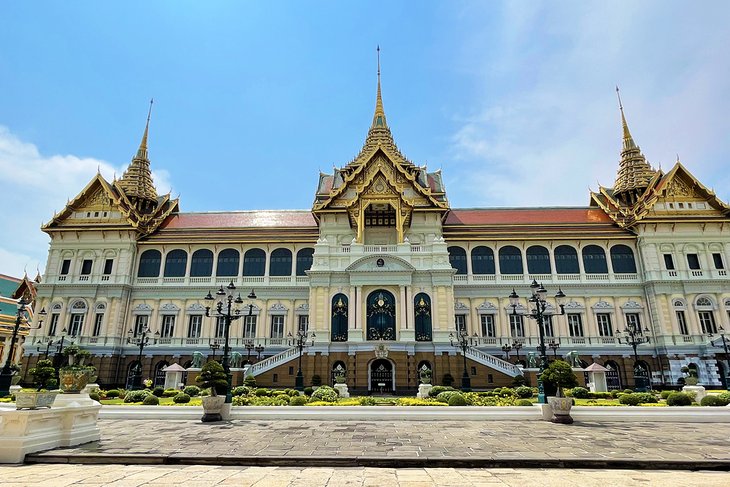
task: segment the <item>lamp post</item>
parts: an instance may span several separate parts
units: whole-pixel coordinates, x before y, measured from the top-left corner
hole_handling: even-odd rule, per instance
[[[505,354],[506,356],[506,360],[509,361],[510,357],[510,351],[512,350],[512,346],[510,344],[506,344],[502,346],[501,349]]]
[[[634,380],[635,382],[634,389],[639,392],[644,392],[648,390],[649,384],[649,380],[645,369],[639,365],[637,346],[649,342],[649,329],[645,327],[644,331],[634,322],[627,324],[626,328],[621,332],[616,333],[619,344],[625,344],[629,345],[633,348],[634,360]]]
[[[461,386],[462,391],[467,392],[471,391],[471,383],[467,368],[466,353],[473,343],[473,338],[469,336],[466,330],[461,329],[457,331],[456,337],[452,332],[449,336],[451,345],[461,349],[462,350],[463,364],[462,387]]]
[[[142,356],[145,345],[146,347],[149,343],[149,337],[150,331],[148,327],[144,326],[139,332],[139,336],[135,336],[133,328],[129,330],[128,333],[127,343],[135,345],[139,347],[139,350],[137,362],[137,366],[134,373],[132,384],[132,389],[137,390],[142,389],[142,374],[143,370],[142,365]],[[160,335],[159,331],[154,333],[154,339],[153,344]]]
[[[303,348],[307,346],[313,346],[316,336],[314,332],[310,333],[308,331],[298,330],[295,335],[292,335],[290,331],[287,335],[289,339],[289,346],[293,346],[297,347],[299,352],[298,365],[298,369],[295,381],[295,389],[302,392],[304,388],[304,379],[302,369],[302,358]],[[311,344],[306,343],[307,342],[311,336]]]
[[[544,322],[548,305],[547,298],[547,290],[540,284],[533,280],[530,286],[532,295],[527,299],[532,308],[526,316],[537,321],[539,334],[540,343],[538,349],[541,357],[538,375],[538,401],[543,404],[547,403],[543,382],[541,376],[543,372],[548,365],[544,332]],[[512,292],[509,296],[510,304],[513,309],[512,314],[516,316],[519,302],[519,297],[513,288]],[[560,308],[560,315],[565,315],[564,304],[564,300],[566,296],[559,287],[559,289],[555,296],[555,298]]]
[[[247,364],[250,364],[251,351],[254,349],[254,341],[249,339],[245,341],[244,346],[246,348],[247,352]]]
[[[557,359],[557,351],[560,347],[560,343],[553,339],[548,343],[548,347],[552,350],[554,355],[554,359]]]
[[[516,340],[512,343],[511,348],[515,350],[516,356],[516,363],[519,363],[520,359],[520,349],[523,348],[524,344],[523,343]]]
[[[216,352],[220,347],[220,343],[216,341],[209,341],[209,347],[212,351],[211,360],[215,360],[215,356]]]
[[[256,345],[258,346],[254,347],[254,350],[257,354],[257,362],[261,360],[261,355],[265,349],[266,348],[262,345]]]
[[[15,324],[13,331],[6,361],[0,373],[0,398],[9,395],[9,391],[12,381],[12,377],[11,362],[20,326],[27,318],[26,315],[26,306],[29,304],[22,295],[19,301],[18,300]]]
[[[218,301],[215,306],[214,314],[212,315],[210,306],[206,306],[206,317],[210,316],[223,317],[225,322],[224,333],[224,348],[222,362],[222,366],[227,376],[227,387],[225,401],[226,405],[232,403],[232,376],[230,371],[229,358],[229,343],[230,327],[233,321],[237,320],[247,315],[242,315],[240,309],[234,306],[242,304],[243,300],[240,294],[234,298],[236,288],[232,280],[225,290],[222,286],[216,293]],[[253,306],[253,300],[257,298],[253,290],[248,296],[251,301],[248,306],[249,308],[248,316],[252,316]],[[204,299],[209,302],[216,300],[209,292]]]
[[[730,382],[729,378],[730,374],[728,371],[728,366],[730,366],[730,362],[727,361],[730,359],[729,349],[730,339],[726,339],[726,336],[724,332],[724,329],[721,325],[718,329],[719,334],[722,341],[722,345],[713,343],[713,333],[708,333],[708,337],[711,339],[710,342],[714,347],[720,347],[724,349],[725,359],[728,364],[724,369],[726,389],[730,392]]]

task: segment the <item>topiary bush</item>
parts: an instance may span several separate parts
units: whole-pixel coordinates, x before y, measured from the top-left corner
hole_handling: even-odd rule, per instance
[[[674,392],[668,396],[666,402],[668,406],[690,406],[693,400],[691,396],[685,393],[681,392]]]
[[[727,406],[728,402],[725,401],[717,395],[707,395],[701,400],[700,405],[703,406],[710,406],[714,407]]]
[[[164,391],[162,397],[168,398],[169,397],[173,397],[179,393],[181,391],[177,389],[167,389],[165,390]]]
[[[314,401],[336,402],[339,396],[336,390],[328,386],[322,386],[315,390],[312,395],[310,400]]]
[[[430,389],[429,394],[430,397],[436,397],[441,393],[445,391],[453,391],[454,389],[453,387],[445,386],[435,386]]]
[[[641,403],[641,397],[637,394],[624,394],[619,397],[619,403],[623,405],[636,406]]]
[[[316,374],[312,376],[311,382],[312,386],[321,386],[322,382],[321,376]]]
[[[314,388],[312,387],[305,387],[303,391],[306,396],[310,396],[313,394],[314,390]]]
[[[249,375],[244,378],[244,385],[250,388],[254,388],[258,385],[257,384],[255,377],[253,375]]]
[[[631,389],[624,389],[623,392],[625,394],[632,394],[634,391]]]
[[[730,392],[724,392],[720,394],[718,394],[718,398],[719,398],[723,401],[724,401],[728,404],[730,404]]]
[[[300,392],[295,389],[286,389],[287,394],[292,397],[295,397],[301,395],[298,393]]]
[[[579,384],[570,364],[562,360],[554,360],[542,373],[540,377],[546,389],[553,388],[557,388],[557,395],[561,397],[563,389],[577,387]]]
[[[106,398],[111,399],[116,398],[120,396],[120,391],[115,389],[113,389],[106,392]]]
[[[91,399],[98,402],[101,400],[100,396],[98,392],[90,392],[89,395],[90,399]]]
[[[661,394],[661,398],[666,400],[673,391],[669,390],[664,390],[659,394]]]
[[[376,399],[371,397],[361,397],[359,400],[359,404],[362,406],[374,406],[378,403]]]
[[[657,399],[656,395],[650,392],[641,392],[637,393],[634,393],[634,395],[639,396],[640,400],[640,404],[654,403],[658,403],[658,399]]]
[[[517,406],[532,406],[533,404],[530,400],[526,399],[519,399],[516,403]]]
[[[452,375],[449,373],[447,373],[443,375],[442,382],[444,386],[450,386],[454,383],[454,379]]]
[[[191,399],[190,395],[187,394],[183,392],[179,392],[176,396],[173,397],[173,402],[177,404],[182,404],[189,403]]]
[[[610,391],[610,396],[613,398],[618,398],[621,393],[622,392],[617,389],[615,390]]]
[[[456,394],[460,394],[461,396],[461,392],[453,390],[447,390],[449,391],[444,391],[440,393],[436,396],[436,400],[440,402],[448,403],[451,397]]]
[[[210,361],[203,365],[200,373],[196,378],[196,382],[203,388],[210,388],[213,396],[226,394],[228,387],[228,377],[220,363],[216,361]]]
[[[194,397],[199,395],[201,391],[200,387],[193,385],[192,385],[185,387],[183,390],[183,392],[191,397]]]
[[[265,388],[259,388],[254,391],[254,395],[258,397],[272,396],[272,391],[269,390]]]
[[[513,387],[518,388],[526,385],[526,380],[524,376],[522,375],[518,375],[513,378],[512,385]]]
[[[232,389],[232,395],[235,396],[245,396],[249,394],[250,392],[250,388],[246,386],[238,386]]]
[[[232,399],[232,405],[235,406],[247,406],[251,404],[253,400],[253,398],[245,396],[234,396]]]
[[[301,396],[297,395],[298,396],[292,396],[289,400],[289,406],[305,406],[308,401],[308,400],[305,396]]]
[[[518,387],[514,390],[517,396],[518,397],[524,399],[528,399],[532,397],[533,395],[533,391],[531,387],[523,386],[519,386],[521,387]]]
[[[165,391],[164,387],[160,386],[158,386],[153,389],[152,394],[157,397],[162,397]]]
[[[589,390],[583,387],[575,387],[570,390],[570,394],[565,393],[567,394],[565,395],[571,396],[575,398],[582,399],[587,399],[589,396]]]
[[[149,394],[143,401],[143,405],[159,405],[159,397],[153,394]]]
[[[447,400],[449,406],[466,406],[467,404],[465,397],[459,392],[455,392],[449,397],[448,402]]]
[[[143,402],[147,396],[151,395],[151,391],[147,389],[140,390],[130,391],[125,395],[124,402],[126,403],[130,403]]]

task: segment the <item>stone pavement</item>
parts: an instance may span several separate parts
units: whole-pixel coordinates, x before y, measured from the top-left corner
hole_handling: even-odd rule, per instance
[[[642,471],[634,470],[518,469],[474,469],[428,468],[404,469],[372,468],[223,467],[215,466],[64,465],[0,466],[0,482],[3,487],[34,487],[41,485],[54,487],[75,486],[111,486],[128,487],[145,486],[206,487],[210,486],[301,487],[306,486],[329,487],[478,487],[497,487],[501,486],[522,487],[545,486],[568,487],[700,486],[705,487],[727,487],[730,483],[730,474],[717,472]]]
[[[203,424],[198,421],[100,420],[102,440],[73,448],[53,450],[27,456],[27,462],[68,463],[187,464],[251,466],[344,467],[458,467],[462,468],[539,467],[730,470],[730,424],[690,423],[576,423],[572,425],[560,425],[539,421],[524,422],[504,421],[286,421],[235,421]]]

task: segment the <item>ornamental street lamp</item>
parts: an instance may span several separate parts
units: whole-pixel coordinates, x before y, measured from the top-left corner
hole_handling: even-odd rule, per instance
[[[553,339],[546,345],[552,350],[554,355],[554,359],[557,359],[557,351],[560,347],[560,343],[554,339]]]
[[[729,349],[730,339],[726,339],[726,336],[724,332],[724,329],[721,325],[718,329],[719,334],[722,341],[722,345],[714,343],[712,333],[708,333],[708,337],[711,339],[710,342],[714,347],[724,348],[725,359],[728,364],[724,369],[726,389],[730,392],[730,373],[728,373],[728,367],[730,364],[728,361],[730,358]]]
[[[452,332],[449,336],[451,345],[461,349],[463,360],[462,391],[467,392],[471,391],[471,383],[467,368],[466,353],[475,342],[474,338],[469,336],[466,330],[461,329],[457,331],[456,337]]]
[[[520,363],[520,350],[525,345],[521,342],[516,340],[512,343],[511,347],[516,353],[516,363]]]
[[[506,344],[502,346],[501,349],[505,354],[506,356],[506,360],[509,361],[510,357],[510,351],[512,350],[512,346],[510,344]]]
[[[27,321],[27,316],[26,306],[29,304],[22,295],[19,301],[18,300],[15,325],[13,331],[6,361],[0,373],[0,398],[9,395],[9,391],[12,381],[12,376],[11,361],[16,343],[19,330],[22,323]]]
[[[308,331],[298,330],[295,335],[292,335],[290,331],[287,335],[289,339],[289,346],[297,347],[299,352],[298,365],[298,369],[295,381],[295,389],[299,391],[304,391],[304,379],[302,371],[302,356],[303,348],[309,346],[313,346],[316,336],[314,332],[310,333]],[[306,342],[311,338],[311,344]]]
[[[245,341],[244,346],[246,348],[247,352],[247,364],[250,364],[251,351],[254,349],[254,341],[249,339]]]
[[[265,349],[265,347],[264,346],[259,344],[255,348],[254,346],[254,350],[257,354],[257,362],[261,360],[261,355]]]
[[[210,359],[214,361],[216,352],[220,347],[220,343],[219,342],[215,340],[211,340],[210,342],[209,340],[209,347],[212,351],[212,354]]]
[[[204,299],[209,302],[218,299],[213,314],[211,314],[211,306],[206,306],[206,317],[212,316],[224,318],[224,348],[222,362],[222,366],[227,376],[227,387],[225,401],[226,405],[232,403],[232,375],[230,371],[229,358],[230,349],[229,344],[230,327],[233,321],[237,320],[247,315],[242,315],[240,309],[234,305],[241,305],[243,300],[240,294],[234,298],[236,287],[232,281],[225,289],[221,286],[216,293],[217,298],[213,297],[210,292],[206,295]],[[253,300],[257,299],[253,290],[247,297],[251,301],[248,306],[249,310],[247,316],[251,316],[254,307]]]
[[[639,392],[646,392],[649,388],[649,379],[647,375],[647,371],[640,365],[637,350],[637,346],[649,342],[649,330],[646,326],[643,331],[636,322],[630,322],[624,330],[617,333],[617,339],[620,344],[630,345],[633,349],[634,357],[634,377],[635,385],[634,389]]]
[[[532,296],[527,299],[532,308],[526,316],[537,321],[539,334],[540,344],[538,348],[540,355],[540,365],[538,373],[538,402],[546,404],[547,400],[541,375],[548,365],[544,332],[544,324],[547,313],[545,313],[548,307],[547,296],[547,291],[542,284],[538,284],[534,279],[530,286]],[[512,292],[509,296],[510,304],[513,309],[512,314],[517,316],[517,308],[519,304],[519,297],[513,288]],[[560,308],[560,315],[565,315],[564,304],[564,300],[566,296],[559,287],[559,289],[555,296],[555,298]]]
[[[135,337],[134,330],[130,329],[128,332],[127,343],[135,345],[139,347],[139,352],[137,362],[137,366],[135,369],[132,382],[132,390],[138,390],[142,389],[142,356],[144,348],[149,344],[149,337],[150,331],[146,324],[139,332],[138,336]],[[153,345],[156,342],[160,335],[159,331],[154,333]]]

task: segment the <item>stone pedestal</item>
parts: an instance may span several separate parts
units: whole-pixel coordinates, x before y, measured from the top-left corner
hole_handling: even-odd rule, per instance
[[[346,383],[335,383],[334,388],[338,391],[340,399],[341,398],[349,398],[350,396],[348,391],[348,387]]]
[[[87,394],[94,393],[98,393],[100,389],[99,385],[95,383],[90,383],[92,384],[88,384],[82,389],[82,393]]]
[[[229,421],[231,418],[231,413],[232,403],[224,403],[222,407],[220,412],[221,416],[222,421]]]
[[[429,397],[430,390],[432,389],[433,385],[431,384],[425,384],[421,383],[419,387],[417,395],[418,398],[425,399]]]
[[[682,392],[693,394],[695,397],[695,402],[700,403],[703,398],[707,395],[706,391],[704,387],[700,385],[695,385],[691,386],[687,385],[682,387]]]
[[[22,387],[18,385],[11,385],[9,388],[9,393],[12,395],[16,393],[17,392],[22,390]]]

